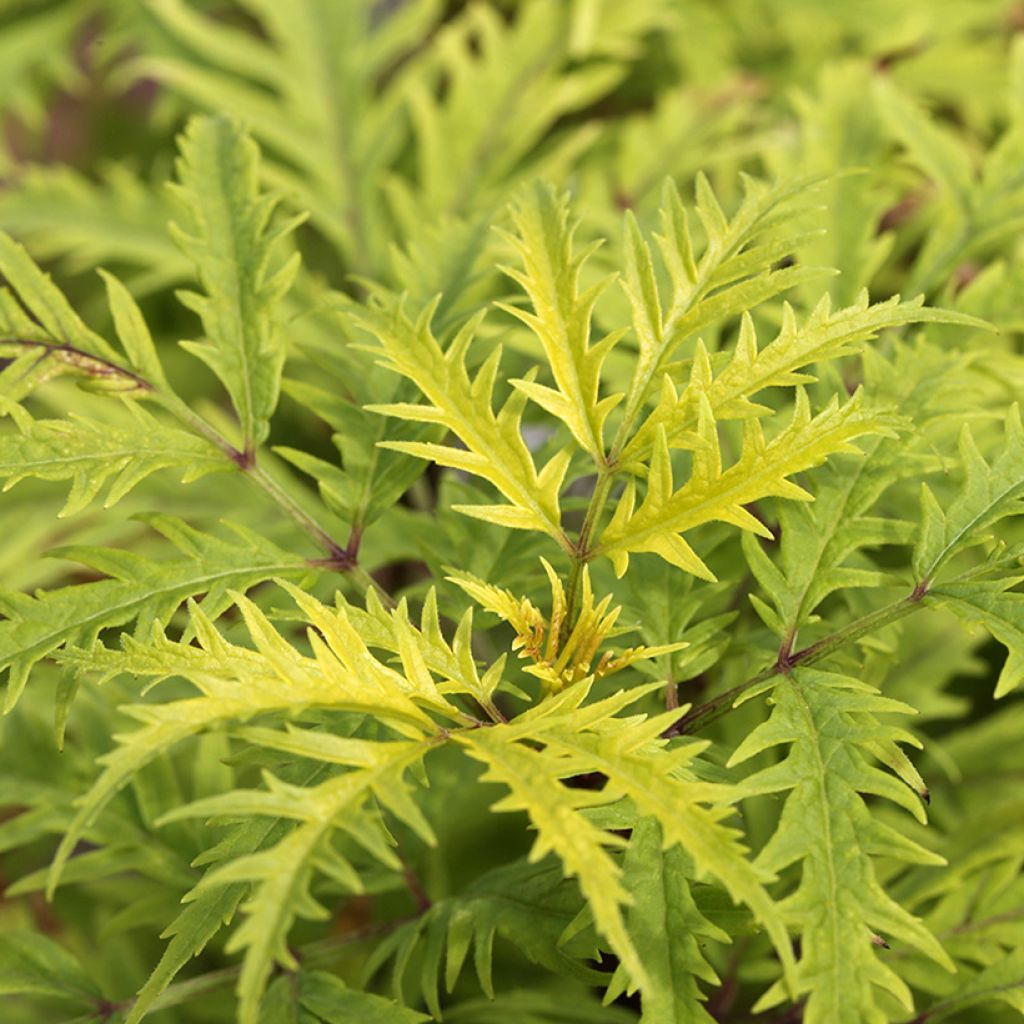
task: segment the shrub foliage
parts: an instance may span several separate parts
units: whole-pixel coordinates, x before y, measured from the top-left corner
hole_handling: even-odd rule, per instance
[[[477,3],[85,1],[8,5],[0,30],[8,134],[0,209],[0,478],[0,668],[6,676],[0,764],[0,989],[10,1022],[629,1022],[1010,1022],[1024,1013],[1024,884],[1021,880],[1024,640],[1024,438],[1017,409],[1024,202],[1024,59],[1017,6],[1000,2],[809,5],[797,2]],[[62,130],[90,117],[86,143]]]

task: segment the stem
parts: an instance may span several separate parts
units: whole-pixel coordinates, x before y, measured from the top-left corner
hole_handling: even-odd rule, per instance
[[[352,572],[355,563],[350,566],[351,558],[346,549],[333,539],[314,517],[307,512],[263,469],[254,462],[242,470],[284,511],[290,516],[322,547],[326,550],[331,560],[337,562],[337,567],[342,571]],[[363,576],[367,575],[363,569]]]
[[[251,454],[240,451],[186,404],[175,396],[157,393],[154,397],[164,408],[197,434],[204,437],[218,448],[251,480],[324,549],[328,557],[312,562],[319,566],[336,570],[347,575],[365,590],[375,589],[386,607],[396,607],[393,599],[356,560],[361,531],[354,526],[347,546],[343,546],[330,535],[327,530],[270,476],[262,467],[258,466]]]
[[[360,565],[354,561],[338,567],[340,571],[346,574],[365,591],[375,591],[383,606],[390,610],[396,608],[397,604],[392,597],[371,574]]]
[[[928,589],[925,584],[918,584],[909,595],[893,603],[859,618],[845,627],[791,654],[784,643],[775,662],[745,681],[709,701],[694,708],[681,718],[673,730],[673,734],[685,734],[695,732],[727,712],[738,696],[751,688],[780,674],[787,674],[799,666],[812,664],[825,658],[841,647],[902,618],[921,608]]]
[[[431,909],[433,903],[426,891],[418,875],[405,858],[401,856],[403,880],[409,893],[413,900],[418,915],[425,913]]]
[[[582,585],[583,569],[591,555],[590,542],[598,527],[616,470],[607,464],[600,468],[598,475],[577,541],[572,551],[570,572],[567,585],[566,613],[562,623],[559,646],[564,645],[575,623]]]

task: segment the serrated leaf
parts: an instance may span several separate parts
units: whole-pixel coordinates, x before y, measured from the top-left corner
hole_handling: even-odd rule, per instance
[[[700,420],[702,402],[706,399],[716,420],[743,419],[764,415],[766,408],[751,400],[753,396],[768,387],[792,387],[815,380],[805,369],[816,362],[834,359],[860,351],[865,342],[878,336],[882,331],[918,322],[950,323],[985,328],[984,322],[955,311],[924,307],[922,297],[902,302],[898,296],[871,305],[865,289],[851,306],[833,310],[829,296],[823,296],[802,325],[789,305],[784,304],[781,329],[771,341],[759,349],[753,320],[745,314],[731,359],[717,375],[713,374],[709,357],[702,343],[698,343],[690,374],[689,386],[679,395],[668,374],[664,375],[658,403],[623,449],[622,458],[627,463],[645,459],[656,440],[658,429],[663,427],[671,446],[692,447],[691,433]]]
[[[155,624],[166,624],[184,601],[193,595],[205,594],[204,606],[213,617],[230,605],[229,588],[245,589],[267,579],[283,576],[299,578],[312,571],[305,560],[240,527],[233,527],[237,540],[227,540],[200,532],[169,516],[150,516],[147,521],[181,552],[177,559],[157,561],[123,550],[83,547],[65,549],[66,555],[106,574],[110,578],[41,592],[35,596],[7,593],[0,596],[0,607],[8,617],[0,622],[0,669],[10,669],[5,705],[8,712],[19,699],[33,665],[66,645],[89,648],[102,630],[138,622],[137,637],[146,637]]]
[[[168,821],[215,815],[256,815],[291,818],[300,824],[272,847],[230,861],[203,878],[201,889],[237,882],[254,882],[250,897],[241,905],[246,918],[233,934],[227,948],[229,952],[245,951],[238,987],[240,1024],[257,1024],[262,996],[275,962],[293,970],[299,965],[286,944],[288,934],[296,918],[320,920],[329,915],[309,889],[314,870],[321,869],[355,892],[360,888],[359,877],[345,856],[329,844],[332,832],[338,828],[351,835],[360,846],[392,868],[401,867],[389,847],[389,838],[376,815],[364,807],[373,795],[400,819],[419,831],[428,827],[405,794],[404,771],[423,759],[433,742],[403,742],[367,744],[371,763],[314,786],[294,786],[266,774],[267,791],[243,790],[211,797],[177,809],[163,820]]]
[[[171,227],[175,240],[194,263],[205,294],[181,293],[181,300],[202,319],[207,341],[182,343],[213,370],[229,394],[242,427],[245,454],[249,457],[269,434],[269,421],[277,402],[286,347],[276,324],[276,307],[289,288],[298,266],[298,255],[282,260],[279,239],[297,223],[293,220],[280,227],[271,227],[277,197],[259,191],[259,154],[256,146],[237,123],[223,117],[193,118],[182,137],[177,171],[180,184],[173,187],[183,213]]]
[[[647,818],[634,827],[624,861],[624,870],[627,888],[634,895],[634,904],[628,912],[627,925],[648,970],[649,986],[642,994],[642,1024],[711,1024],[713,1019],[702,1005],[706,998],[697,983],[698,978],[713,984],[719,980],[701,950],[702,940],[729,941],[729,936],[707,920],[697,907],[690,890],[691,864],[678,845],[665,850],[661,827],[655,819]],[[621,979],[613,979],[608,995],[613,995],[621,983]],[[674,936],[666,943],[665,936]]]
[[[672,181],[665,181],[660,212],[661,233],[656,238],[672,289],[663,302],[659,294],[651,250],[633,218],[627,215],[626,270],[624,286],[631,305],[639,352],[624,404],[623,425],[615,447],[621,452],[652,386],[658,380],[668,360],[683,341],[719,320],[746,312],[783,291],[822,272],[817,268],[792,267],[774,268],[770,265],[793,251],[804,236],[795,223],[806,209],[793,203],[813,188],[813,181],[771,187],[745,176],[743,201],[731,221],[726,218],[704,174],[697,175],[695,211],[707,234],[703,251],[698,260],[687,211]]]
[[[729,759],[735,765],[779,744],[790,744],[785,760],[754,773],[742,786],[749,795],[789,791],[777,829],[755,862],[776,873],[798,862],[802,871],[796,890],[781,902],[782,911],[801,936],[797,991],[807,995],[804,1013],[808,1024],[851,1024],[884,1019],[879,988],[909,1011],[914,1006],[909,988],[872,939],[873,934],[913,947],[949,970],[954,965],[930,931],[886,892],[876,872],[874,857],[880,855],[914,863],[940,864],[944,861],[873,816],[861,793],[883,797],[919,814],[919,804],[905,786],[871,763],[870,746],[879,739],[906,740],[905,732],[877,717],[912,710],[850,678],[813,669],[797,669],[779,681],[772,691],[774,706],[771,716],[744,740]],[[763,1010],[786,998],[778,984],[757,1003]]]
[[[810,496],[788,477],[816,465],[833,453],[858,451],[849,441],[864,434],[889,431],[885,418],[863,410],[859,394],[841,407],[836,400],[812,419],[806,397],[799,397],[791,422],[770,443],[765,441],[758,420],[746,420],[742,455],[733,465],[723,471],[717,434],[709,403],[705,401],[698,433],[706,448],[694,453],[690,480],[681,488],[675,489],[666,432],[660,431],[647,481],[647,491],[639,508],[635,508],[633,485],[629,483],[612,519],[600,537],[596,552],[612,559],[619,577],[625,572],[630,552],[652,552],[691,574],[713,581],[714,576],[680,534],[707,522],[720,521],[765,535],[763,525],[743,506],[768,496],[804,500]]]
[[[444,352],[430,329],[434,303],[412,321],[396,301],[368,311],[362,325],[378,338],[388,366],[414,382],[430,404],[393,404],[371,408],[397,418],[443,425],[453,431],[466,448],[421,442],[385,442],[387,447],[477,475],[491,483],[508,501],[510,506],[482,507],[473,505],[463,510],[493,521],[497,516],[504,526],[544,531],[566,548],[569,543],[561,529],[559,491],[569,464],[567,458],[559,452],[539,472],[519,430],[526,395],[514,391],[496,415],[491,404],[501,349],[495,349],[472,379],[464,359],[482,317],[478,316],[463,327]]]
[[[999,674],[994,693],[996,698],[1004,697],[1018,687],[1024,678],[1024,594],[1008,589],[1020,582],[1020,576],[997,580],[975,580],[947,583],[930,589],[925,600],[948,608],[968,624],[980,623],[997,640],[1007,648],[1008,654]]]
[[[110,508],[153,473],[168,468],[180,471],[182,483],[189,483],[209,473],[232,470],[233,465],[223,452],[209,441],[188,432],[164,425],[138,407],[129,406],[135,423],[114,424],[92,420],[71,414],[65,419],[34,420],[22,418],[19,432],[0,435],[0,478],[5,480],[4,491],[29,478],[53,481],[71,481],[71,489],[59,517],[73,515],[84,510],[110,482],[104,506]]]
[[[599,397],[603,362],[621,334],[613,333],[593,342],[591,338],[593,308],[610,281],[606,279],[581,291],[579,278],[585,262],[593,247],[574,253],[575,226],[569,223],[568,197],[541,183],[522,193],[510,210],[516,234],[505,236],[519,256],[524,269],[506,268],[504,272],[522,287],[531,301],[532,313],[507,303],[501,307],[520,320],[537,336],[556,385],[555,389],[528,380],[514,383],[541,407],[565,423],[578,442],[600,464],[604,459],[603,427],[608,414],[618,401],[618,396]]]
[[[914,551],[912,565],[917,580],[929,584],[946,562],[962,549],[984,538],[986,531],[1000,520],[1024,511],[1020,500],[1024,492],[1024,437],[1018,409],[1014,404],[1006,415],[1006,447],[990,464],[977,447],[970,429],[965,425],[960,436],[960,452],[965,474],[962,489],[945,509],[940,506],[926,485],[922,485],[922,520],[918,542]]]
[[[551,759],[505,737],[500,727],[460,736],[469,754],[487,766],[486,778],[503,784],[510,793],[495,805],[495,810],[526,810],[538,833],[529,859],[536,861],[549,852],[557,853],[567,875],[576,877],[593,913],[596,926],[621,960],[633,983],[643,985],[647,975],[626,929],[621,907],[631,901],[623,885],[621,869],[608,853],[606,848],[622,846],[621,838],[590,824],[579,812],[581,808],[605,802],[601,795],[567,787],[559,780],[565,771]]]

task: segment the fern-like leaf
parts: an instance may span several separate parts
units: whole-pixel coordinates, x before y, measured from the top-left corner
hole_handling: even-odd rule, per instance
[[[533,312],[506,303],[500,306],[526,324],[539,340],[557,387],[553,389],[535,381],[516,381],[515,385],[548,412],[565,423],[580,445],[600,464],[604,459],[603,425],[620,396],[599,397],[602,366],[610,350],[622,335],[615,331],[591,343],[591,322],[594,305],[611,280],[607,278],[580,292],[579,279],[582,268],[594,245],[576,254],[573,245],[575,226],[569,223],[568,195],[559,196],[552,187],[539,183],[514,203],[511,210],[515,233],[504,235],[522,260],[523,270],[509,267],[504,270],[529,296]]]
[[[252,815],[293,820],[299,825],[271,848],[235,859],[207,875],[195,892],[230,883],[253,882],[252,894],[242,907],[246,917],[228,942],[228,952],[245,951],[238,987],[240,1024],[257,1024],[260,1001],[275,962],[295,971],[299,966],[287,944],[288,933],[296,917],[321,920],[330,915],[308,890],[314,870],[324,871],[351,891],[361,891],[360,879],[347,858],[329,843],[334,830],[341,829],[388,867],[400,871],[401,863],[390,848],[390,838],[376,814],[366,806],[372,796],[431,844],[434,838],[409,795],[402,775],[428,753],[433,741],[368,742],[324,736],[318,753],[352,769],[314,787],[294,786],[265,773],[266,791],[241,790],[222,794],[184,806],[165,816],[165,823],[195,817]]]
[[[781,903],[782,911],[800,933],[799,991],[808,995],[804,1013],[807,1024],[859,1024],[890,1019],[879,1003],[878,988],[886,991],[910,1011],[913,1005],[909,987],[882,957],[876,935],[906,943],[952,971],[949,957],[926,927],[884,891],[872,857],[880,853],[909,863],[942,864],[943,860],[873,817],[861,793],[884,797],[924,819],[919,802],[903,784],[871,763],[879,739],[892,744],[910,739],[906,732],[880,717],[914,710],[848,677],[810,669],[798,669],[770,688],[774,705],[771,716],[745,739],[729,760],[736,765],[771,747],[790,744],[785,760],[754,773],[742,786],[749,795],[789,791],[776,832],[755,862],[773,873],[801,863],[801,878],[796,890]],[[781,986],[774,986],[757,1005],[766,1009],[785,997]]]
[[[418,951],[422,956],[419,981],[424,1000],[436,1018],[441,1016],[439,978],[453,992],[471,951],[476,975],[483,992],[491,999],[496,997],[492,968],[496,936],[514,944],[529,960],[585,982],[599,982],[600,976],[581,962],[580,955],[598,956],[591,932],[570,943],[565,939],[583,904],[576,884],[566,879],[556,858],[548,857],[535,864],[521,859],[483,873],[456,893],[437,901],[420,917],[398,929],[376,948],[365,971],[368,976],[378,971],[387,960],[393,958],[392,981],[397,992],[412,973],[413,958]]]
[[[929,591],[926,601],[948,608],[969,626],[979,623],[998,641],[1007,648],[1008,654],[999,674],[995,688],[996,698],[1006,696],[1024,681],[1024,593],[1010,589],[1024,580],[1022,576],[1018,575],[996,580],[969,580],[941,584]]]
[[[514,391],[496,415],[493,410],[492,397],[501,351],[495,348],[472,379],[466,367],[465,357],[481,318],[475,318],[460,330],[444,352],[430,329],[434,303],[412,321],[396,301],[371,311],[362,323],[378,338],[389,366],[414,382],[430,404],[394,404],[371,406],[373,410],[400,418],[446,426],[465,444],[465,449],[429,442],[385,442],[385,446],[479,476],[492,484],[509,502],[505,505],[459,506],[459,511],[511,528],[539,530],[551,536],[567,550],[572,546],[561,529],[559,491],[568,467],[568,452],[554,455],[539,473],[521,434],[520,422],[527,395]]]
[[[64,353],[70,362],[76,352],[81,362],[91,359],[102,364],[118,364],[118,354],[108,342],[88,328],[47,274],[43,273],[22,246],[0,231],[0,270],[7,286],[0,290],[0,341],[7,343],[19,341],[48,346]]]
[[[487,777],[503,783],[511,793],[496,805],[497,809],[525,809],[539,833],[531,855],[535,860],[549,850],[559,854],[568,873],[579,878],[580,886],[593,911],[596,926],[618,956],[632,985],[650,991],[648,975],[626,927],[621,907],[633,901],[623,886],[622,869],[605,849],[622,845],[618,836],[597,828],[578,812],[585,807],[599,807],[627,796],[641,815],[653,817],[662,827],[665,847],[680,846],[692,857],[699,873],[712,875],[738,900],[748,906],[768,930],[789,978],[793,961],[784,927],[763,884],[772,876],[747,862],[736,831],[722,823],[734,794],[727,787],[695,780],[691,766],[703,743],[668,750],[661,734],[678,711],[655,717],[616,717],[616,713],[642,696],[651,687],[641,687],[580,708],[592,683],[587,679],[526,712],[510,724],[462,734],[457,739],[489,767]],[[588,772],[598,772],[608,780],[601,791],[570,789],[560,779]]]
[[[181,557],[158,561],[128,551],[90,547],[65,547],[63,554],[105,574],[109,578],[42,592],[34,596],[10,592],[0,596],[0,606],[7,617],[0,622],[0,669],[10,669],[4,708],[9,711],[20,697],[33,665],[66,645],[88,647],[102,630],[138,622],[137,636],[147,637],[154,624],[165,624],[188,597],[205,593],[204,607],[214,617],[230,605],[229,589],[245,589],[267,579],[283,576],[302,577],[312,571],[304,559],[286,551],[246,529],[233,527],[237,539],[227,540],[201,533],[172,517],[155,515],[146,520],[175,546]]]
[[[81,831],[92,821],[121,786],[146,763],[188,737],[215,726],[246,720],[262,713],[321,707],[372,714],[414,742],[438,730],[424,706],[461,722],[462,714],[441,695],[428,673],[419,672],[414,653],[405,658],[406,677],[375,659],[341,608],[329,609],[294,587],[288,588],[310,623],[309,636],[313,656],[304,655],[282,637],[256,605],[235,591],[227,594],[221,608],[232,600],[242,613],[256,650],[228,644],[199,605],[190,603],[190,631],[199,644],[169,640],[156,632],[147,644],[125,637],[122,652],[100,647],[68,651],[62,659],[80,670],[99,672],[105,679],[124,672],[160,680],[177,675],[189,680],[203,695],[162,704],[133,706],[128,710],[144,727],[122,738],[122,745],[104,758],[104,772],[81,802],[79,813],[64,837],[52,865],[49,886],[52,891]]]
[[[719,520],[765,535],[765,527],[742,506],[771,495],[789,499],[808,500],[808,492],[787,478],[822,462],[829,454],[859,450],[849,443],[855,437],[888,429],[885,418],[864,410],[858,394],[840,408],[836,399],[813,419],[806,396],[800,391],[791,423],[770,442],[765,441],[758,419],[745,420],[743,451],[738,461],[723,472],[717,433],[709,402],[704,400],[697,434],[705,447],[694,452],[691,476],[684,486],[675,490],[667,434],[661,429],[647,480],[647,492],[639,507],[635,507],[635,485],[629,481],[612,517],[595,551],[612,559],[619,577],[627,570],[629,553],[648,551],[697,576],[713,581],[712,573],[680,534],[706,522]]]
[[[113,264],[128,267],[127,277],[136,296],[186,281],[192,266],[169,237],[165,226],[171,215],[167,199],[162,192],[120,164],[104,168],[97,182],[65,165],[33,165],[22,172],[0,198],[0,225],[28,242],[38,259],[58,259],[62,268],[75,273]]]
[[[182,208],[182,216],[172,227],[172,235],[195,265],[205,293],[181,292],[180,299],[201,317],[208,341],[182,343],[212,369],[228,392],[241,424],[245,453],[249,458],[269,433],[268,421],[277,404],[285,347],[275,322],[275,308],[290,286],[298,265],[298,253],[282,261],[278,241],[297,223],[296,219],[274,228],[270,224],[278,198],[259,192],[259,154],[256,146],[235,122],[221,117],[192,120],[182,138],[177,170],[180,183],[173,188]]]
[[[71,482],[71,489],[59,517],[72,515],[84,509],[110,481],[103,507],[110,508],[153,473],[165,469],[178,469],[182,483],[189,483],[209,473],[233,469],[233,464],[220,449],[201,437],[161,424],[140,408],[129,406],[133,413],[131,424],[113,425],[72,415],[65,419],[34,420],[22,415],[19,432],[0,436],[0,478],[5,480],[4,491],[29,478]]]
[[[968,426],[963,427],[960,438],[960,451],[965,473],[963,487],[946,508],[942,507],[926,485],[922,485],[922,516],[920,532],[912,562],[916,580],[927,584],[931,582],[947,561],[964,548],[983,539],[988,529],[1000,520],[1024,511],[1021,500],[1024,495],[1024,432],[1017,407],[1013,405],[1007,415],[1005,448],[989,465],[979,450]]]
[[[499,811],[527,811],[538,833],[530,856],[532,861],[540,860],[547,852],[557,853],[568,875],[577,877],[583,894],[592,910],[596,926],[618,956],[634,984],[646,985],[646,972],[628,933],[621,908],[631,900],[622,880],[622,870],[607,850],[625,845],[621,838],[588,822],[580,810],[608,802],[602,794],[568,787],[561,780],[565,775],[574,774],[570,766],[527,747],[501,729],[491,729],[467,735],[463,739],[469,754],[488,766],[484,778],[504,785],[510,792],[493,806]]]
[[[983,322],[955,311],[924,307],[922,297],[904,302],[897,297],[871,305],[865,290],[850,307],[833,310],[829,296],[824,296],[802,325],[789,305],[783,305],[783,323],[775,338],[759,349],[753,319],[744,315],[732,359],[715,375],[703,344],[698,343],[687,388],[679,395],[668,373],[662,377],[662,389],[658,402],[623,450],[623,462],[644,461],[656,440],[658,428],[664,428],[671,445],[691,448],[689,435],[699,420],[702,399],[705,395],[716,420],[744,419],[765,414],[765,407],[751,400],[753,396],[767,387],[791,387],[815,380],[805,369],[812,364],[858,352],[866,342],[885,330],[919,322],[954,323],[984,328]]]
[[[627,889],[635,898],[627,917],[628,928],[648,970],[649,986],[642,996],[642,1024],[712,1024],[713,1019],[703,1007],[704,996],[697,982],[701,979],[713,984],[720,980],[702,952],[702,939],[729,942],[729,936],[705,917],[698,908],[690,889],[691,863],[679,846],[665,849],[661,828],[655,819],[643,819],[633,828],[623,865]],[[610,985],[610,997],[626,986],[626,980],[620,970]],[[664,943],[665,935],[677,936],[676,941]]]
[[[726,217],[705,175],[697,175],[695,211],[707,236],[702,254],[697,259],[688,213],[672,181],[665,184],[660,214],[661,233],[657,239],[673,290],[664,305],[659,292],[652,253],[633,216],[627,216],[626,272],[624,286],[631,305],[639,352],[625,400],[623,418],[627,428],[632,426],[651,389],[680,343],[717,321],[746,311],[821,272],[818,268],[793,267],[771,268],[771,264],[793,252],[808,235],[795,224],[808,207],[795,204],[806,193],[810,183],[770,187],[751,178],[744,178],[744,201],[731,220]]]
[[[259,21],[266,36],[262,40],[198,11],[180,0],[157,0],[148,7],[176,44],[175,56],[151,56],[140,63],[139,72],[160,81],[201,108],[217,112],[225,111],[245,122],[272,155],[263,169],[275,186],[294,196],[300,209],[309,211],[313,222],[337,248],[349,266],[363,270],[384,264],[387,238],[379,185],[407,134],[399,114],[405,75],[397,75],[378,91],[390,71],[431,32],[439,11],[436,0],[418,0],[386,15],[366,0],[340,6],[320,0],[296,0],[285,9],[271,0],[246,0],[245,10]]]

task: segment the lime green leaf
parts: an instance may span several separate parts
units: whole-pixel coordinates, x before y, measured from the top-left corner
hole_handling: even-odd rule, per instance
[[[726,218],[704,174],[697,175],[695,211],[707,235],[703,251],[698,258],[687,211],[672,181],[665,182],[657,241],[672,287],[664,302],[660,297],[650,248],[631,215],[626,217],[625,289],[631,305],[639,351],[624,405],[624,429],[631,430],[651,389],[680,343],[717,321],[746,312],[783,291],[821,273],[820,268],[792,267],[774,268],[770,265],[793,252],[808,237],[797,221],[808,208],[794,203],[808,192],[814,183],[802,182],[771,187],[745,176],[743,201],[731,221]],[[620,435],[617,448],[627,439]]]
[[[706,447],[694,453],[691,477],[683,487],[675,490],[667,435],[661,430],[647,480],[647,493],[636,509],[634,485],[629,482],[614,515],[601,536],[596,551],[612,559],[618,575],[625,573],[630,552],[653,552],[682,569],[707,580],[715,577],[680,534],[704,523],[718,520],[765,535],[765,528],[744,506],[769,495],[805,501],[811,496],[787,477],[816,465],[833,453],[858,451],[849,441],[864,434],[889,431],[885,417],[863,410],[859,393],[841,408],[835,398],[825,410],[812,418],[806,397],[800,391],[791,423],[770,442],[765,441],[758,419],[746,420],[742,453],[738,461],[723,472],[716,428],[708,400],[703,402],[698,434]]]
[[[1008,655],[997,680],[994,694],[997,698],[1005,696],[1018,687],[1024,678],[1024,594],[1007,589],[1024,580],[1020,576],[996,580],[975,580],[943,584],[929,590],[926,600],[948,608],[969,625],[980,623],[997,640],[1007,648]]]
[[[962,981],[955,994],[928,1008],[926,1020],[938,1022],[960,1013],[968,1007],[994,1003],[1008,1006],[1019,1014],[1024,1012],[1024,950],[1017,948],[981,969],[971,977]]]
[[[523,193],[510,210],[516,234],[504,236],[521,258],[523,269],[505,268],[505,272],[525,290],[533,307],[532,313],[508,303],[500,307],[520,319],[538,338],[557,388],[530,381],[518,381],[514,384],[540,406],[565,423],[580,445],[600,464],[604,459],[603,427],[608,415],[619,399],[617,395],[599,399],[602,366],[609,351],[622,334],[614,332],[591,343],[591,323],[594,306],[611,279],[605,279],[580,292],[579,279],[583,265],[595,247],[574,254],[575,225],[569,223],[568,195],[558,195],[550,185],[538,184]]]
[[[147,294],[166,286],[180,284],[189,277],[190,263],[169,237],[165,226],[170,216],[168,198],[163,190],[139,179],[127,166],[111,165],[99,169],[98,180],[62,163],[29,166],[19,176],[16,188],[6,189],[0,197],[0,225],[21,239],[28,241],[32,251],[39,259],[59,259],[61,267],[76,273],[115,263],[132,268],[124,275],[134,295]]]
[[[871,305],[865,290],[851,306],[834,310],[826,294],[801,325],[791,307],[785,303],[781,328],[773,340],[759,349],[753,319],[744,314],[732,359],[715,377],[705,347],[699,341],[690,374],[690,386],[679,394],[667,373],[662,379],[662,390],[657,404],[622,451],[625,462],[645,459],[656,439],[658,429],[664,427],[671,446],[693,447],[688,436],[700,420],[702,399],[706,397],[716,420],[741,419],[765,415],[767,409],[750,398],[768,387],[791,387],[816,380],[806,369],[811,364],[855,353],[884,330],[920,322],[948,323],[985,328],[985,323],[962,313],[923,306],[923,297],[903,302],[897,297]]]
[[[362,324],[379,339],[387,365],[415,383],[430,404],[390,404],[370,408],[397,418],[444,425],[459,437],[465,448],[425,442],[386,442],[384,446],[483,477],[507,499],[508,505],[459,506],[459,511],[510,528],[539,530],[552,536],[564,547],[570,547],[560,525],[559,490],[569,465],[565,453],[555,454],[539,473],[521,434],[520,423],[527,395],[514,391],[496,415],[492,408],[492,396],[500,358],[500,348],[495,349],[471,379],[464,360],[482,316],[473,319],[460,330],[445,352],[430,330],[434,303],[412,321],[397,301],[385,300],[367,313]]]
[[[117,361],[117,353],[106,341],[87,327],[48,275],[42,272],[22,246],[0,231],[0,273],[4,277],[6,285],[0,292],[5,301],[0,306],[0,332],[5,339],[23,339],[63,346],[95,359]],[[25,310],[10,302],[11,293],[17,296]],[[25,316],[26,309],[31,319]]]
[[[150,516],[147,521],[173,544],[181,556],[160,562],[123,550],[83,547],[65,548],[64,555],[106,574],[110,578],[41,592],[36,597],[15,593],[0,594],[0,607],[8,617],[0,622],[0,669],[10,669],[5,706],[9,711],[21,695],[33,664],[68,644],[87,648],[104,629],[138,622],[137,635],[147,637],[154,624],[165,624],[188,597],[205,593],[204,606],[213,617],[230,605],[229,589],[247,588],[267,579],[282,576],[303,577],[311,571],[305,560],[240,527],[231,527],[237,539],[227,540],[204,534],[169,516]]]
[[[655,819],[647,818],[634,827],[624,862],[625,883],[635,900],[627,915],[628,927],[649,974],[649,987],[642,994],[643,1024],[710,1024],[713,1020],[702,1004],[706,998],[696,983],[699,978],[714,985],[719,979],[701,951],[702,940],[729,941],[729,936],[706,919],[695,904],[690,886],[692,868],[686,855],[678,845],[665,850],[661,828]],[[610,997],[624,981],[621,976],[613,980],[609,993]],[[666,943],[665,936],[674,936],[673,940]]]
[[[285,381],[283,387],[286,394],[317,414],[333,428],[332,440],[343,465],[322,459],[305,451],[285,446],[275,447],[274,451],[302,471],[315,479],[324,502],[330,509],[355,528],[362,529],[371,524],[396,503],[426,469],[422,460],[382,447],[379,442],[386,440],[418,442],[439,440],[439,428],[379,415],[368,411],[343,392],[343,380],[331,381],[330,389],[296,381]]]
[[[576,877],[593,913],[596,926],[618,956],[633,983],[644,986],[647,974],[628,934],[621,907],[632,901],[622,882],[622,871],[607,849],[622,846],[622,839],[590,824],[579,812],[582,808],[607,802],[601,794],[567,787],[559,779],[568,772],[557,761],[518,743],[501,726],[461,735],[459,739],[470,755],[487,766],[486,778],[503,784],[510,792],[494,806],[499,811],[526,810],[538,833],[529,859],[534,862],[553,850],[562,861],[567,875]]]
[[[335,828],[350,833],[366,851],[395,870],[401,866],[388,844],[390,838],[375,812],[365,809],[370,796],[375,796],[387,809],[430,841],[433,837],[408,794],[402,774],[426,755],[432,742],[366,743],[370,763],[312,787],[296,786],[266,775],[267,791],[244,790],[217,795],[180,808],[165,817],[165,821],[216,815],[255,815],[290,818],[300,824],[271,848],[233,859],[204,878],[197,892],[227,883],[255,882],[252,894],[242,906],[247,918],[233,933],[227,952],[245,951],[238,987],[240,1024],[257,1024],[260,1001],[275,962],[295,971],[299,965],[287,945],[287,936],[296,918],[321,920],[330,915],[308,890],[314,871],[319,869],[350,890],[359,891],[362,885],[351,863],[328,842]]]

